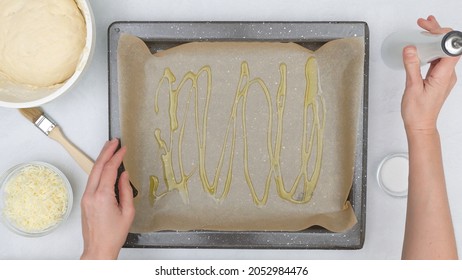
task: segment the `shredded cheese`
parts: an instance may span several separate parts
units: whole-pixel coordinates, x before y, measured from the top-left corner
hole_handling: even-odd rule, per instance
[[[7,183],[5,189],[5,201],[4,214],[9,220],[13,224],[18,228],[27,232],[39,232],[47,229],[58,223],[62,218],[66,211],[68,206],[68,193],[63,179],[53,170],[45,166],[39,165],[29,165],[22,169],[13,177]]]

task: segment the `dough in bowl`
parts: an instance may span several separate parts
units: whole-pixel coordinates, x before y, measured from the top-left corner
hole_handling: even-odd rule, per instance
[[[85,20],[74,0],[1,0],[0,5],[0,71],[15,82],[37,87],[47,87],[62,83],[71,76],[75,71],[85,44],[86,33]]]

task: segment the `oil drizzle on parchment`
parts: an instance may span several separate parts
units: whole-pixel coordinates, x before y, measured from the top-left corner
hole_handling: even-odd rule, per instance
[[[273,104],[270,92],[264,81],[260,78],[251,79],[248,62],[242,61],[241,66],[239,81],[227,125],[219,158],[213,178],[209,178],[206,166],[207,129],[208,125],[210,100],[212,95],[212,71],[210,66],[203,66],[197,73],[187,72],[175,88],[176,77],[170,68],[166,68],[155,93],[155,113],[159,114],[159,105],[158,100],[161,87],[167,82],[169,103],[170,140],[166,141],[160,129],[155,129],[155,138],[162,152],[161,158],[166,191],[158,193],[159,179],[155,176],[150,176],[150,204],[154,204],[155,200],[160,198],[170,191],[177,190],[180,194],[184,203],[189,203],[188,186],[188,181],[197,169],[193,170],[189,175],[185,173],[182,155],[182,150],[186,120],[190,111],[190,103],[193,98],[194,120],[198,146],[199,164],[198,174],[204,191],[219,201],[224,200],[230,192],[235,151],[236,147],[238,114],[239,108],[242,115],[242,124],[244,151],[244,176],[254,202],[258,207],[267,204],[272,180],[274,180],[280,198],[293,203],[307,203],[311,198],[320,175],[322,158],[323,140],[326,113],[323,99],[320,92],[317,61],[314,57],[309,57],[305,65],[305,73],[306,85],[304,101],[302,145],[300,149],[301,160],[298,174],[289,189],[286,188],[281,170],[281,153],[283,145],[283,121],[287,91],[287,66],[282,62],[279,67],[280,79],[276,97],[276,136],[273,136]],[[259,86],[263,92],[268,110],[267,133],[266,141],[270,164],[262,194],[258,194],[254,185],[249,168],[246,118],[247,114],[247,100],[250,86]],[[198,80],[203,74],[207,82],[205,102],[203,112],[199,112],[199,95]],[[189,94],[182,120],[180,125],[178,119],[178,106],[180,94],[188,94],[183,88],[188,83]],[[179,176],[175,175],[173,152],[173,148],[177,148],[177,162]],[[173,134],[177,130],[179,133],[177,145],[173,143]],[[226,180],[221,191],[219,188],[219,178]],[[225,160],[227,160],[227,168],[222,175]],[[314,167],[309,168],[312,163]]]

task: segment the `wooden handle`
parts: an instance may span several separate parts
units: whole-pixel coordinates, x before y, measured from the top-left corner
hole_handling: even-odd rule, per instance
[[[84,171],[88,174],[90,174],[94,164],[93,160],[92,160],[73,144],[65,137],[60,128],[60,127],[57,126],[50,132],[48,136],[54,140],[60,143],[74,159]]]

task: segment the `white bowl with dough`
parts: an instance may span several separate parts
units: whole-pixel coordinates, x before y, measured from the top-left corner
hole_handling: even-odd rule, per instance
[[[4,74],[0,73],[0,107],[17,108],[23,108],[36,107],[52,101],[66,92],[75,85],[88,66],[93,55],[95,42],[95,26],[93,13],[90,5],[89,0],[75,0],[84,18],[86,31],[85,45],[79,59],[75,72],[68,79],[61,83],[48,87],[35,87],[19,83],[11,80]]]

